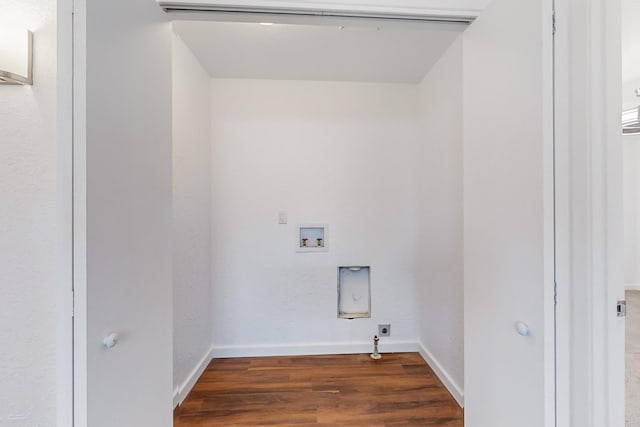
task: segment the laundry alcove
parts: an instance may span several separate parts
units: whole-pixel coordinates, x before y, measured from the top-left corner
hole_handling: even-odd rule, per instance
[[[312,24],[187,21],[174,21],[173,95],[174,281],[174,404],[184,399],[207,358],[309,354],[369,353],[379,324],[392,324],[393,334],[380,342],[380,352],[428,351],[446,373],[452,394],[461,402],[463,350],[462,228],[462,30],[467,26],[459,23],[403,23],[374,20],[320,20]],[[339,273],[338,277],[367,275],[354,286],[366,285],[365,307],[344,305],[335,284],[340,266],[362,266]]]
[[[303,13],[325,12],[339,6],[368,20],[309,16],[297,23],[295,10],[279,21],[263,10],[277,3],[260,0],[251,24],[230,13],[166,12],[153,0],[68,3],[65,43],[63,68],[74,72],[64,80],[74,91],[60,91],[73,152],[72,176],[74,320],[74,407],[80,424],[169,425],[171,390],[178,404],[212,358],[279,354],[356,353],[368,362],[377,326],[384,323],[392,333],[378,344],[381,353],[418,351],[457,400],[463,401],[470,424],[540,426],[554,420],[555,350],[554,287],[554,121],[591,133],[604,128],[602,116],[588,128],[581,113],[591,111],[599,90],[585,92],[590,103],[572,102],[559,117],[554,117],[552,1],[495,0],[465,16],[478,17],[470,25],[425,21],[436,13],[415,0],[392,4],[376,0],[374,5],[299,2]],[[371,266],[371,318],[337,319],[336,269],[340,266]],[[298,252],[298,224],[325,224],[331,229],[327,252]],[[583,25],[596,25],[595,39],[581,40],[563,26],[557,28],[573,47],[561,46],[565,60],[577,49],[602,49],[603,22],[573,17]],[[557,83],[568,91],[566,76],[576,74],[578,81],[591,75],[572,68]],[[183,1],[187,8],[221,5],[217,0]],[[588,66],[609,66],[595,57],[584,58]],[[119,345],[105,348],[103,338],[116,336]],[[296,5],[279,3],[275,18]],[[372,25],[371,11],[386,19]],[[504,406],[503,396],[520,396]],[[594,76],[593,89],[606,78]],[[121,73],[123,64],[137,73]]]

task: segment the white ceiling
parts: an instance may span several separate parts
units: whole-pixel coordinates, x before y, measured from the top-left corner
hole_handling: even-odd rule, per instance
[[[461,25],[438,23],[421,23],[408,26],[368,24],[356,21],[328,25],[262,24],[240,22],[174,21],[174,31],[182,38],[212,77],[217,78],[234,78],[349,81],[410,83],[418,83],[457,37],[465,27]]]

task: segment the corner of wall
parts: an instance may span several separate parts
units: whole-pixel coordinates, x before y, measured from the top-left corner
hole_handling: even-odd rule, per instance
[[[464,392],[462,387],[453,380],[452,376],[447,372],[443,366],[425,346],[421,341],[419,344],[419,353],[425,361],[431,368],[451,395],[462,408],[464,408]]]
[[[174,409],[181,404],[186,398],[206,369],[212,359],[213,346],[207,351],[189,374],[185,380],[179,385],[175,386],[173,394],[173,407]]]
[[[209,86],[209,75],[187,45],[174,32],[173,37],[173,113],[172,179],[173,183],[173,264],[174,356],[173,365],[175,394],[174,405],[182,401],[206,366],[211,350],[211,244],[210,240],[211,222],[211,189],[210,128],[211,106]],[[197,357],[206,351],[203,360]]]
[[[420,83],[420,116],[423,140],[421,154],[426,166],[422,169],[420,203],[421,216],[425,220],[417,232],[419,243],[420,263],[418,274],[419,287],[417,293],[420,317],[419,331],[420,353],[458,403],[463,406],[464,305],[463,250],[462,222],[463,218],[462,97],[462,63],[463,43],[461,35],[442,56]]]

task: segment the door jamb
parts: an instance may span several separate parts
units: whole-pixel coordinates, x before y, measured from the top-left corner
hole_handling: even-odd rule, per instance
[[[56,206],[58,230],[58,250],[56,261],[58,266],[57,329],[56,362],[57,372],[57,426],[73,426],[74,401],[73,318],[73,148],[73,0],[57,0],[57,45],[56,60],[57,74],[56,121],[57,125],[56,136],[57,164],[57,193]]]
[[[86,165],[84,161],[86,150],[86,0],[57,0],[57,126],[58,172],[58,209],[60,232],[58,320],[57,354],[58,381],[57,424],[63,426],[87,426],[87,349],[86,264]]]
[[[606,425],[615,427],[624,425],[624,321],[616,317],[615,303],[624,297],[622,274],[622,200],[620,100],[620,0],[555,0],[556,23],[556,151],[557,291],[557,411],[556,426],[577,426],[596,427]]]
[[[87,82],[87,16],[86,12],[88,0],[68,0],[73,2],[73,192],[73,275],[74,299],[74,426],[84,426],[88,425],[88,360],[87,353],[88,345],[87,260],[87,177],[86,173],[87,129],[86,102]]]

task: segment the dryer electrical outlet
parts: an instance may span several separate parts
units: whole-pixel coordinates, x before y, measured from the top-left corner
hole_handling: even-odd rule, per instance
[[[387,337],[391,335],[391,325],[389,324],[379,324],[378,327],[378,336],[381,337]]]

